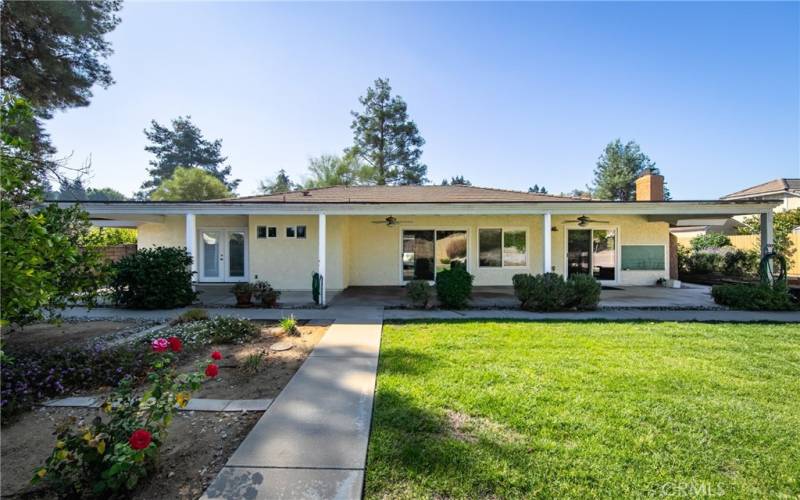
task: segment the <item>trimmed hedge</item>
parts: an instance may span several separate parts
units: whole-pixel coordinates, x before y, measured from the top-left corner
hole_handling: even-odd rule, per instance
[[[596,308],[599,302],[601,287],[595,278],[589,275],[576,275],[565,281],[561,275],[556,273],[546,273],[537,275],[523,274],[515,275],[512,280],[516,297],[520,300],[522,308],[530,311],[549,312],[575,309],[582,310],[591,310]]]
[[[776,311],[789,310],[797,310],[798,306],[791,295],[785,281],[778,281],[772,286],[765,284],[720,284],[712,287],[712,296],[717,304],[726,306],[734,309]]]
[[[474,278],[463,266],[454,266],[449,270],[444,270],[436,273],[436,287],[437,297],[442,306],[447,308],[458,309],[466,307],[472,291],[472,285]]]
[[[112,281],[113,295],[116,304],[128,307],[142,309],[167,309],[186,306],[192,303],[198,294],[192,289],[192,273],[190,269],[192,258],[184,248],[168,247],[156,247],[152,249],[143,249],[132,255],[123,258],[112,266],[113,277]]]
[[[429,304],[432,293],[432,288],[428,282],[424,280],[412,280],[406,286],[407,296],[415,307],[426,308]]]

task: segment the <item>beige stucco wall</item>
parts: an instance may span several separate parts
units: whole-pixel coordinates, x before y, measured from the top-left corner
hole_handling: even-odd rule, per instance
[[[475,286],[510,286],[513,275],[519,273],[541,273],[543,269],[542,240],[542,216],[404,216],[397,214],[398,218],[410,223],[392,227],[371,222],[383,218],[375,216],[327,216],[327,290],[340,290],[350,286],[401,286],[401,230],[406,229],[466,229],[468,237],[468,269],[475,277]],[[248,229],[249,274],[250,280],[265,279],[281,290],[310,290],[311,274],[317,269],[318,235],[318,219],[317,215],[277,216],[255,216],[197,216],[197,228],[244,227]],[[528,237],[528,251],[527,266],[520,268],[482,268],[478,266],[478,228],[526,229]],[[640,216],[594,216],[609,223],[586,226],[599,229],[618,228],[618,264],[621,245],[632,244],[664,245],[668,250],[669,232],[667,223],[651,222]],[[167,216],[162,224],[149,223],[139,226],[139,248],[155,245],[185,246],[185,224],[183,216]],[[578,227],[574,224],[565,225],[564,221],[577,217],[572,216],[553,216],[552,223],[559,231],[551,232],[553,271],[563,274],[566,266],[566,227]],[[652,285],[660,277],[668,277],[668,269],[661,271],[619,271],[619,283],[625,285]],[[307,239],[285,238],[285,227],[303,225],[307,227]],[[278,227],[278,238],[257,239],[256,227],[261,225]]]

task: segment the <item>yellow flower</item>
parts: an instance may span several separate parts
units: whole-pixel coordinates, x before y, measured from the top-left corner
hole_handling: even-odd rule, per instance
[[[44,478],[47,472],[48,471],[44,468],[40,468],[36,473],[36,475],[40,478]]]
[[[176,396],[176,401],[177,403],[180,408],[185,408],[188,403],[190,396],[188,393],[183,392],[179,392]]]
[[[88,442],[89,441],[91,441],[93,436],[92,435],[90,431],[88,431],[83,435],[83,439]]]
[[[64,448],[65,444],[63,441],[59,440],[58,440],[56,444],[56,448],[60,449]]]
[[[112,405],[110,401],[107,400],[104,404],[103,403],[102,410],[106,413],[111,413],[112,409]]]
[[[99,454],[103,455],[106,448],[106,446],[105,441],[100,441],[97,445],[97,450]]]
[[[55,455],[58,460],[64,460],[68,457],[68,453],[67,450],[62,450],[64,449],[57,451],[56,455]]]

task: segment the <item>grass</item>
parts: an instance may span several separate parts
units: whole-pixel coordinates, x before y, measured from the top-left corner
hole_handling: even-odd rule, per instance
[[[394,324],[384,326],[366,482],[367,498],[464,498],[689,496],[772,497],[800,495],[800,329],[795,325],[671,323],[604,323],[446,322]]]

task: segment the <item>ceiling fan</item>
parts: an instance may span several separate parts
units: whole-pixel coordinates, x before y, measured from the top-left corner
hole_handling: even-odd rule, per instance
[[[384,219],[371,221],[374,224],[384,224],[389,227],[395,226],[395,225],[407,223],[411,223],[413,221],[403,221],[399,220],[393,216],[389,216]]]
[[[596,220],[592,219],[587,216],[583,215],[578,217],[574,220],[568,220],[563,223],[577,223],[577,225],[581,227],[585,226],[590,223],[598,223],[605,224],[609,223],[608,221]]]

